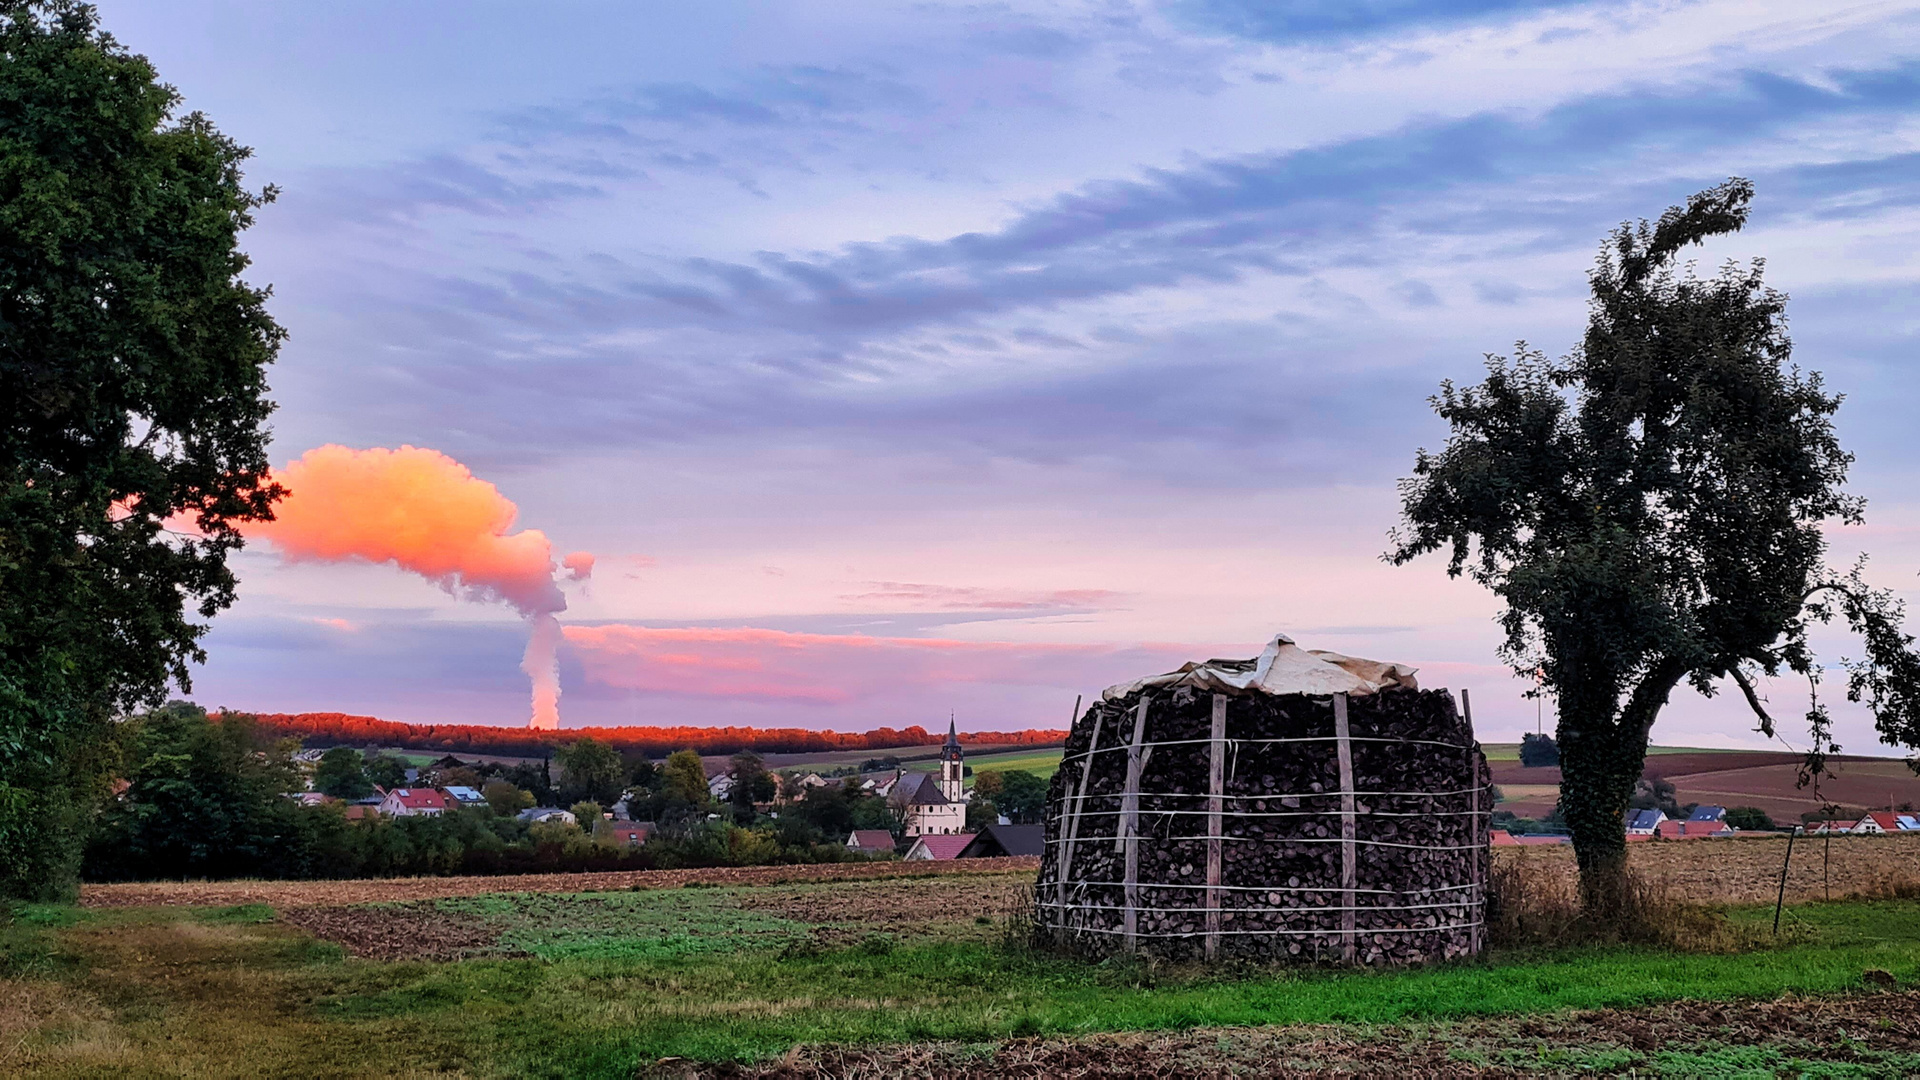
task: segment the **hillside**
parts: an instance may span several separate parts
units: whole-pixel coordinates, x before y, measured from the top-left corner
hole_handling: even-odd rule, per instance
[[[1802,814],[1833,803],[1846,811],[1920,805],[1920,780],[1902,759],[1847,755],[1828,760],[1833,775],[1823,778],[1818,789],[1797,787],[1801,755],[1782,751],[1733,751],[1684,748],[1662,748],[1649,754],[1645,772],[1675,785],[1677,802],[1760,807],[1779,821],[1798,821]],[[1559,768],[1530,768],[1510,759],[1489,761],[1495,782],[1505,797],[1499,808],[1523,817],[1538,817],[1549,812],[1557,799],[1561,775]]]

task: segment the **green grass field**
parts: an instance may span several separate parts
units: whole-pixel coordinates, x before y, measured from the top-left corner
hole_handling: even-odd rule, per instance
[[[1375,973],[1158,971],[1134,964],[1087,965],[1005,947],[989,911],[1031,877],[1001,874],[958,879],[537,896],[518,894],[329,909],[328,916],[357,934],[388,921],[408,931],[375,938],[407,946],[438,918],[486,931],[464,960],[358,959],[253,905],[239,908],[22,908],[0,934],[0,1072],[12,1075],[365,1075],[443,1071],[475,1076],[623,1077],[664,1056],[717,1063],[768,1060],[802,1044],[880,1045],[935,1040],[984,1045],[1024,1035],[1170,1030],[1223,1025],[1346,1024],[1430,1023],[1692,999],[1719,1001],[1857,992],[1870,968],[1904,981],[1920,977],[1920,903],[1840,902],[1790,908],[1791,945],[1730,955],[1690,955],[1621,946],[1496,954],[1475,962]],[[901,915],[915,897],[929,901],[936,918]],[[1735,909],[1732,919],[1763,925],[1771,910]],[[1920,1068],[1919,1059],[1880,1062],[1898,1073]]]

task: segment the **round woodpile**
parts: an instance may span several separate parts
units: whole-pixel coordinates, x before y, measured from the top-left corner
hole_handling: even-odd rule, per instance
[[[1096,957],[1131,950],[1171,959],[1210,958],[1390,965],[1456,958],[1478,952],[1485,901],[1490,773],[1470,727],[1449,692],[1394,685],[1365,695],[1285,693],[1177,681],[1112,691],[1077,720],[1049,794],[1045,852],[1036,889],[1036,934],[1045,944]]]

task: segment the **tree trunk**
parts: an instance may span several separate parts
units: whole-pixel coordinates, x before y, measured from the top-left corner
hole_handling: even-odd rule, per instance
[[[1582,908],[1590,918],[1603,923],[1616,922],[1625,912],[1627,895],[1625,815],[1636,784],[1643,771],[1651,726],[1673,687],[1687,670],[1685,665],[1670,661],[1657,665],[1634,690],[1616,717],[1612,703],[1568,707],[1564,697],[1558,732],[1562,772],[1561,805],[1572,836],[1579,873]]]

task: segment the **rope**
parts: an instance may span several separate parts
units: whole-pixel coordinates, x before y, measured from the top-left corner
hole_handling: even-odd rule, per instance
[[[1350,742],[1389,743],[1404,745],[1425,745],[1461,750],[1475,749],[1478,744],[1455,744],[1447,741],[1378,737],[1353,736]],[[1335,735],[1278,738],[1231,739],[1225,740],[1230,746],[1327,742],[1338,741]],[[1092,754],[1127,750],[1123,744],[1063,755],[1062,764],[1086,758]],[[1192,745],[1211,743],[1211,738],[1162,741],[1142,744],[1146,747]]]
[[[1341,932],[1337,929],[1290,930],[1286,929],[1220,930],[1222,936],[1320,936],[1337,937]],[[1365,929],[1358,932],[1360,937],[1402,933],[1434,933],[1472,929],[1485,924],[1477,921],[1436,927],[1392,928]],[[1190,938],[1205,936],[1205,931],[1170,932],[1166,931],[1136,931],[1136,937],[1159,938]],[[1126,930],[1086,926],[1070,926],[1051,928],[1066,933],[1084,933],[1124,935]]]

